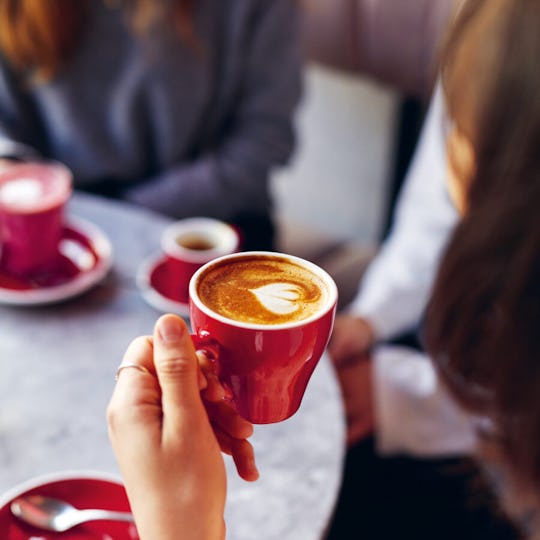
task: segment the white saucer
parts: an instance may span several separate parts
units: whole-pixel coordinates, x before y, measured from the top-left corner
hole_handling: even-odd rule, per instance
[[[137,284],[145,301],[154,308],[159,311],[165,313],[175,313],[185,318],[189,318],[189,304],[181,301],[169,292],[166,291],[166,285],[165,280],[167,260],[164,254],[160,253],[146,259],[139,268],[137,275]]]
[[[59,248],[62,255],[61,266],[58,271],[38,281],[11,276],[0,270],[0,303],[14,305],[38,305],[59,302],[83,293],[101,281],[112,266],[112,246],[109,240],[102,230],[92,223],[79,218],[70,218],[64,226],[62,239]]]

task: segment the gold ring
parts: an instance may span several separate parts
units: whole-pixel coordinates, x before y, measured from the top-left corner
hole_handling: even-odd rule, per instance
[[[127,363],[122,363],[118,368],[116,372],[115,379],[117,381],[122,370],[128,368],[134,368],[144,373],[151,374],[151,372],[145,367],[141,365],[131,362],[125,362]]]

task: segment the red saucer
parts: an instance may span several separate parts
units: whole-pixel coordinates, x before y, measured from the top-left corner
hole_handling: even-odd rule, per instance
[[[38,494],[63,499],[80,509],[91,508],[102,508],[116,511],[129,512],[130,508],[125,490],[121,482],[117,477],[108,474],[91,472],[66,472],[43,476],[29,481],[16,487],[0,497],[0,531],[2,540],[112,540],[138,540],[138,536],[134,525],[129,523],[108,521],[96,521],[83,524],[63,533],[58,533],[43,531],[23,523],[10,512],[10,504],[16,498],[24,494]]]
[[[19,305],[34,305],[55,302],[80,294],[95,284],[103,278],[110,268],[112,259],[112,248],[110,242],[102,231],[92,223],[79,219],[71,219],[63,228],[62,237],[59,247],[60,252],[56,266],[43,274],[32,278],[26,278],[10,275],[0,265],[0,303]]]
[[[175,313],[185,318],[189,317],[189,303],[186,303],[180,296],[179,292],[170,281],[168,277],[167,266],[168,260],[162,253],[149,258],[141,266],[137,275],[137,282],[143,297],[150,305],[159,311],[165,313]]]

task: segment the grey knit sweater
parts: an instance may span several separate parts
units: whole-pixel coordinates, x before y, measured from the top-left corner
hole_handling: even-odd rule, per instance
[[[292,115],[300,97],[301,59],[297,0],[199,0],[197,4],[196,25],[199,47],[191,47],[169,32],[158,33],[144,40],[135,37],[120,10],[107,8],[102,1],[94,0],[86,27],[74,59],[50,82],[32,86],[12,70],[4,59],[0,57],[0,156],[26,157],[34,153],[63,162],[73,171],[76,187],[106,184],[125,198],[177,218],[195,215],[205,215],[228,219],[239,212],[248,211],[265,215],[272,209],[268,181],[271,168],[287,161],[293,148]]]

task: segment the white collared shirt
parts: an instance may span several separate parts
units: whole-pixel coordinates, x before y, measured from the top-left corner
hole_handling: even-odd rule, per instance
[[[397,204],[392,230],[377,256],[367,270],[358,293],[347,310],[370,320],[379,340],[386,340],[416,327],[420,322],[434,282],[441,254],[458,218],[457,212],[452,205],[445,186],[446,168],[446,153],[444,135],[445,110],[442,92],[439,85],[435,92],[415,155]],[[434,455],[452,455],[470,452],[475,442],[475,433],[469,416],[455,404],[442,385],[428,356],[404,347],[376,346],[374,353],[374,388],[377,425],[377,444],[381,453],[403,453],[421,456]]]

